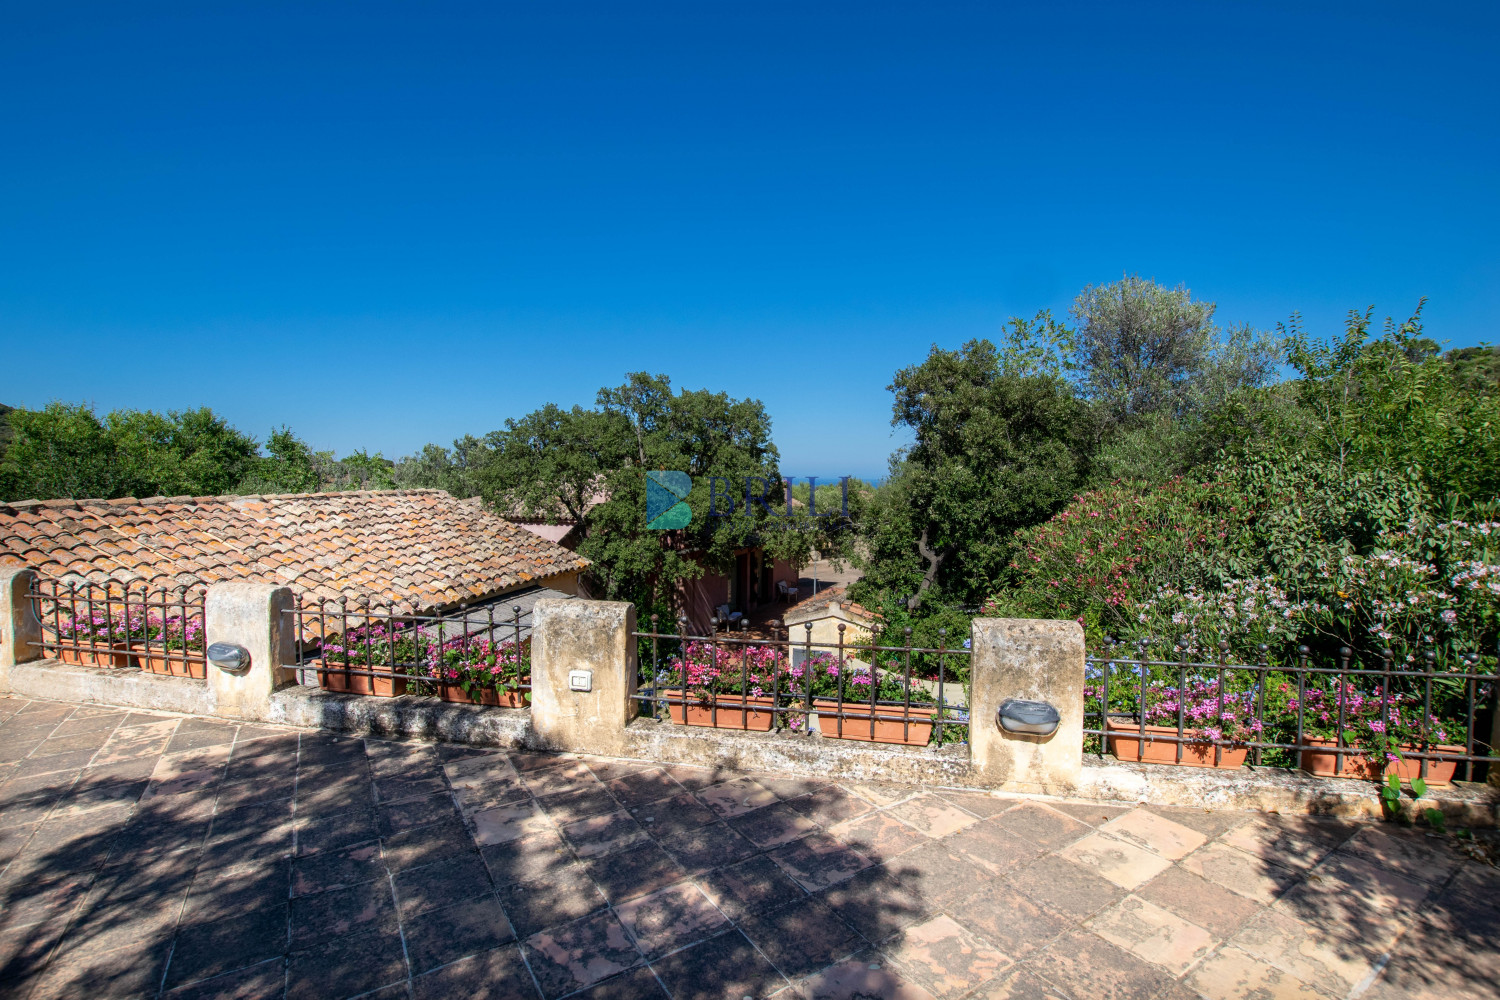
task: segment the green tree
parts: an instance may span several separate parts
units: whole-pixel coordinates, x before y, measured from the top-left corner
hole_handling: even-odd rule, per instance
[[[892,459],[891,476],[871,503],[864,531],[869,554],[862,595],[907,594],[912,608],[926,602],[972,604],[985,595],[1010,561],[1014,531],[1045,520],[1072,497],[1088,469],[1090,419],[1088,411],[1058,374],[1037,374],[1037,364],[1000,353],[988,340],[976,340],[953,352],[933,347],[924,363],[898,371],[889,389],[894,394],[892,423],[912,430],[916,441]]]
[[[778,454],[770,437],[770,420],[759,400],[735,400],[722,393],[673,389],[667,376],[632,372],[622,386],[600,389],[594,409],[548,406],[511,421],[484,440],[491,453],[478,472],[482,496],[500,512],[568,521],[580,525],[582,539],[577,550],[594,562],[590,584],[602,597],[635,601],[642,614],[675,612],[677,585],[708,571],[727,572],[738,550],[761,545],[774,557],[805,561],[810,535],[796,520],[785,517],[785,492],[777,471]],[[645,472],[652,469],[684,471],[695,480],[688,501],[694,513],[688,527],[661,532],[646,529]],[[717,476],[719,492],[734,492],[734,516],[709,517],[709,492]],[[752,477],[754,495],[767,501],[745,506],[745,477]]]
[[[1285,327],[1289,360],[1301,377],[1293,382],[1296,403],[1306,415],[1295,444],[1303,451],[1331,459],[1340,471],[1371,470],[1400,471],[1418,478],[1435,497],[1452,496],[1462,509],[1500,496],[1500,395],[1490,377],[1493,356],[1482,350],[1444,355],[1423,335],[1420,302],[1413,315],[1399,325],[1388,319],[1380,336],[1370,336],[1373,309],[1349,314],[1342,336],[1321,342],[1306,335],[1297,316]]]
[[[259,457],[255,440],[233,428],[206,408],[162,414],[149,411],[117,410],[100,420],[89,405],[54,402],[41,411],[15,410],[7,416],[15,435],[0,464],[0,495],[6,499],[99,498],[228,494],[255,467]]]

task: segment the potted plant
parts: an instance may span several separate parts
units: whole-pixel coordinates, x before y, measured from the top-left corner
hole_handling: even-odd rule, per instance
[[[318,673],[320,687],[331,691],[385,697],[404,695],[408,691],[407,673],[423,661],[431,644],[424,630],[399,623],[380,620],[327,636],[321,642],[320,655],[309,664]]]
[[[780,652],[776,647],[760,645],[727,645],[720,647],[711,642],[694,640],[688,643],[681,655],[671,658],[657,679],[658,702],[667,705],[672,720],[681,724],[764,732],[772,728],[776,701],[772,696],[773,689],[784,686],[784,668],[780,664]]]
[[[1117,707],[1134,712],[1129,717],[1107,711],[1106,727],[1109,752],[1121,760],[1237,770],[1244,764],[1249,748],[1240,744],[1259,738],[1263,725],[1254,713],[1254,690],[1221,693],[1218,682],[1192,681],[1177,688],[1149,684],[1145,713],[1141,714],[1138,684],[1125,683],[1118,685]],[[1182,724],[1179,742],[1179,716]]]
[[[530,681],[530,638],[526,637],[518,650],[515,643],[462,638],[445,643],[441,650],[432,649],[427,674],[436,679],[439,697],[448,702],[520,708],[529,703],[529,694],[519,689]]]
[[[140,668],[151,673],[200,679],[206,679],[206,662],[200,658],[204,648],[203,625],[200,619],[190,616],[185,619],[180,615],[163,615],[148,613],[144,616],[133,619],[129,625],[130,647]],[[201,654],[199,659],[191,660],[185,655],[190,652]]]
[[[911,692],[893,671],[873,671],[869,665],[825,651],[813,655],[790,671],[793,696],[801,699],[797,704],[806,707],[809,692],[822,736],[906,745],[924,746],[930,742],[937,708],[931,704],[910,704]]]
[[[1303,735],[1299,766],[1313,775],[1357,778],[1380,781],[1390,774],[1405,782],[1421,776],[1422,760],[1405,756],[1418,751],[1460,755],[1467,752],[1463,745],[1449,743],[1451,726],[1430,713],[1423,724],[1421,699],[1410,693],[1363,692],[1347,681],[1328,690],[1316,688],[1304,690],[1301,705]],[[1450,784],[1456,771],[1457,760],[1428,760],[1425,782],[1430,786]],[[1294,692],[1287,702],[1294,719],[1300,705]],[[1354,748],[1358,753],[1336,753],[1337,748]]]
[[[56,652],[58,661],[71,664],[113,668],[128,667],[132,665],[129,653],[129,630],[126,621],[98,610],[93,615],[70,618],[63,618],[55,623],[49,621],[45,627],[54,634],[59,647]]]

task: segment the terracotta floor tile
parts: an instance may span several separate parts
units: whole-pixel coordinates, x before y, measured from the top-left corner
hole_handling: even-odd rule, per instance
[[[1173,977],[1156,967],[1091,933],[1080,929],[1068,932],[1056,941],[1044,952],[1029,962],[1028,966],[1036,975],[1060,988],[1064,997],[1108,997],[1112,1000],[1152,1000],[1172,983]]]
[[[627,812],[621,811],[567,825],[562,828],[563,836],[580,856],[585,858],[605,855],[641,842],[648,836],[638,823]]]
[[[586,864],[589,874],[611,903],[617,903],[662,889],[687,877],[687,872],[656,843],[648,841],[640,845],[605,857],[589,860]]]
[[[724,823],[714,823],[694,829],[672,834],[661,839],[659,843],[689,873],[700,872],[736,862],[757,853],[756,847]]]
[[[641,950],[648,958],[680,949],[713,935],[717,930],[727,924],[728,920],[695,883],[682,882],[660,891],[617,905],[615,911],[621,921],[631,932]]]
[[[976,932],[1013,959],[1020,961],[1041,949],[1073,926],[1069,921],[1045,909],[1006,883],[991,883],[973,895],[949,908],[949,914],[962,925]]]
[[[1267,905],[1273,902],[1285,891],[1298,881],[1298,876],[1293,872],[1222,843],[1212,843],[1183,859],[1180,863],[1183,868],[1256,902]]]
[[[1260,904],[1186,870],[1175,864],[1156,878],[1138,888],[1135,894],[1202,927],[1222,940],[1231,937],[1260,909]]]
[[[606,787],[593,774],[583,762],[574,761],[556,766],[523,772],[520,777],[522,782],[532,794],[540,796],[594,790],[602,791]]]
[[[878,807],[888,806],[915,793],[917,790],[909,786],[889,784],[876,782],[841,781],[840,786]]]
[[[938,796],[931,794],[922,794],[906,800],[887,809],[886,814],[901,820],[931,838],[941,838],[956,833],[977,822],[977,818]]]
[[[1287,891],[1274,905],[1275,909],[1304,921],[1328,928],[1358,924],[1369,926],[1403,926],[1428,895],[1431,888],[1426,884],[1387,868],[1380,862],[1361,857],[1336,854],[1314,869],[1304,881]]]
[[[619,809],[619,805],[611,795],[602,789],[586,789],[579,791],[537,796],[536,803],[560,826],[582,821],[615,812]]]
[[[574,864],[574,856],[558,833],[550,831],[480,848],[481,853],[495,885],[500,886],[519,881],[542,879],[557,869]]]
[[[1050,807],[1072,818],[1096,827],[1100,826],[1130,811],[1132,807],[1097,803],[1048,802]]]
[[[1339,853],[1352,855],[1374,862],[1382,868],[1416,880],[1441,885],[1463,861],[1462,856],[1442,838],[1430,837],[1417,830],[1387,829],[1388,824],[1362,828],[1342,846]]]
[[[768,857],[761,855],[704,874],[697,880],[711,900],[732,919],[738,920],[746,916],[779,908],[804,898],[806,893],[782,868]]]
[[[571,993],[627,970],[641,962],[641,956],[625,928],[611,912],[602,911],[584,919],[531,935],[524,942],[523,949],[530,968],[547,1000]]]
[[[473,998],[477,1000],[535,1000],[537,993],[518,947],[511,945],[467,957],[412,979],[412,996],[417,1000],[453,1000],[457,998]],[[398,991],[397,998],[406,996]]]
[[[834,836],[861,854],[875,861],[889,860],[930,841],[929,837],[880,811],[833,827],[829,832]]]
[[[1012,831],[990,820],[986,820],[974,824],[944,841],[948,848],[994,876],[1003,876],[1019,866],[1031,862],[1044,853],[1045,849],[1018,836]]]
[[[661,768],[632,772],[612,779],[606,785],[615,798],[623,805],[631,810],[685,791],[683,787]]]
[[[994,817],[992,821],[1011,831],[1028,842],[1049,850],[1056,850],[1076,841],[1091,832],[1090,827],[1061,812],[1039,803],[1024,802]]]
[[[1062,850],[1058,854],[1126,889],[1133,889],[1155,877],[1170,866],[1170,862],[1135,845],[1100,832],[1093,834]]]
[[[1072,1000],[1071,995],[1065,996],[1049,983],[1043,980],[1025,966],[1021,966],[981,987],[971,995],[972,1000]],[[1192,1000],[1200,1000],[1195,996]]]
[[[908,976],[939,1000],[961,996],[998,976],[1013,964],[1010,958],[964,928],[951,918],[944,915],[908,928],[883,950]]]
[[[707,787],[696,793],[700,800],[722,818],[738,816],[779,801],[774,793],[748,778],[737,778]]]
[[[992,880],[985,872],[946,848],[945,841],[932,841],[887,863],[887,867],[927,898],[937,908],[951,906],[982,888]]]
[[[814,892],[835,884],[868,867],[872,863],[864,855],[851,849],[827,834],[815,833],[774,850],[768,855],[808,892]]]
[[[651,966],[675,1000],[716,1000],[766,997],[786,988],[787,982],[737,929],[654,961]]]
[[[705,806],[692,794],[684,790],[663,799],[629,810],[648,833],[657,838],[662,838],[699,828],[718,821],[718,816],[714,811]]]
[[[1143,809],[1137,808],[1101,826],[1100,831],[1134,844],[1169,860],[1178,860],[1205,844],[1208,838],[1197,831]]]
[[[870,942],[880,944],[908,926],[928,920],[936,911],[919,890],[904,882],[884,866],[866,869],[818,894],[837,915]]]
[[[903,976],[896,966],[875,953],[865,953],[851,958],[803,979],[796,984],[796,995],[807,1000],[933,1000],[932,995]]]
[[[818,829],[817,825],[787,803],[781,802],[737,816],[731,817],[727,821],[732,828],[762,849],[767,849],[787,843]]]
[[[1314,823],[1303,817],[1264,816],[1255,818],[1224,835],[1220,841],[1254,856],[1274,861],[1282,866],[1304,871],[1313,867],[1353,832],[1353,827],[1342,824]]]
[[[532,882],[519,882],[497,888],[496,893],[518,936],[527,936],[548,928],[568,923],[604,908],[606,901],[580,864],[552,871],[546,878]]]
[[[1257,913],[1231,941],[1235,947],[1294,976],[1299,980],[1336,996],[1344,996],[1369,973],[1394,938],[1394,934],[1369,933],[1357,925],[1354,934],[1348,924],[1331,929],[1315,926],[1270,908]]]
[[[1015,805],[1015,800],[983,792],[964,792],[943,790],[937,793],[944,799],[981,819],[986,818],[1007,810]]]
[[[1206,955],[1218,943],[1208,931],[1133,894],[1091,918],[1087,925],[1095,933],[1141,958],[1165,969],[1174,976],[1180,976]]]
[[[1255,812],[1232,810],[1210,810],[1198,807],[1146,805],[1141,807],[1151,812],[1197,831],[1211,840],[1261,815]]]
[[[814,973],[867,947],[865,940],[842,921],[820,899],[803,898],[779,909],[747,917],[739,922],[740,929],[785,977],[793,979]]]
[[[1023,866],[1006,878],[1007,883],[1034,901],[1065,917],[1080,920],[1123,897],[1126,893],[1113,883],[1057,855],[1047,855],[1033,863]]]
[[[1300,980],[1234,947],[1227,947],[1219,950],[1187,977],[1186,983],[1206,997],[1225,1000],[1327,1000],[1326,996]]]
[[[787,800],[788,804],[821,826],[831,827],[867,813],[873,808],[870,804],[835,785],[822,786],[808,794]]]
[[[492,808],[475,813],[471,818],[476,843],[483,846],[505,843],[524,837],[556,831],[553,823],[532,804],[523,802]]]

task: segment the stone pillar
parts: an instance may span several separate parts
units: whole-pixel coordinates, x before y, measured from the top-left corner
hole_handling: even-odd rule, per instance
[[[246,671],[230,672],[208,663],[207,680],[217,716],[264,721],[270,717],[270,696],[276,688],[293,680],[293,671],[284,667],[294,659],[294,623],[291,615],[284,613],[294,607],[294,596],[290,588],[266,584],[237,582],[211,585],[207,590],[205,632],[206,645],[222,642],[241,646],[250,653],[250,666]]]
[[[985,785],[1019,791],[1065,794],[1077,787],[1082,775],[1083,690],[1085,667],[1084,632],[1077,622],[1033,619],[979,619],[973,621],[970,754],[975,776]],[[1062,718],[1057,730],[1047,738],[1003,732],[996,718],[1000,704],[1010,698],[1047,702],[1056,708]]]
[[[636,714],[637,663],[636,658],[636,610],[631,603],[557,599],[540,599],[533,608],[531,720],[534,737],[540,748],[615,756],[622,752],[625,726]],[[569,675],[587,672],[587,691],[575,690]]]
[[[26,596],[38,575],[28,567],[0,567],[0,691],[10,691],[9,668],[15,664],[42,658],[41,629],[34,603]]]

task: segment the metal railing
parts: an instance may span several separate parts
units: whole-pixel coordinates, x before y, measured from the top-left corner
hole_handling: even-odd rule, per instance
[[[203,590],[151,588],[144,581],[64,582],[37,577],[26,592],[41,625],[41,647],[47,656],[72,664],[118,668],[139,668],[153,673],[202,679],[207,676],[204,648],[205,598]]]
[[[652,615],[650,629],[635,632],[640,668],[636,698],[643,715],[686,725],[759,731],[780,730],[796,734],[920,746],[968,741],[969,646],[948,647],[946,630],[940,630],[939,646],[911,646],[911,629],[906,630],[904,646],[849,640],[846,625],[840,623],[836,642],[813,642],[811,623],[803,626],[801,637],[793,635],[778,622],[769,622],[771,639],[749,636],[746,621],[722,632],[713,621],[706,635],[689,635],[687,617],[678,617],[676,632],[661,632],[659,615]]]
[[[1500,658],[1471,651],[1428,650],[1400,659],[1388,648],[1361,659],[1347,646],[1316,661],[1308,645],[1273,660],[1268,645],[1258,645],[1256,662],[1231,662],[1228,642],[1221,642],[1213,661],[1192,657],[1180,646],[1174,658],[1152,657],[1142,644],[1133,651],[1113,644],[1086,656],[1084,732],[1088,751],[1125,760],[1216,766],[1258,765],[1301,768],[1315,774],[1379,779],[1391,773],[1406,778],[1475,780],[1479,767],[1500,762],[1490,736],[1500,685]]]
[[[415,603],[405,613],[394,606],[373,605],[367,598],[351,603],[347,597],[334,602],[305,599],[286,613],[291,616],[295,639],[295,668],[316,678],[317,685],[332,691],[387,697],[409,694],[435,696],[447,701],[524,708],[530,697],[531,626],[517,604],[499,612],[495,603],[473,608],[466,604],[447,614],[424,614]]]

